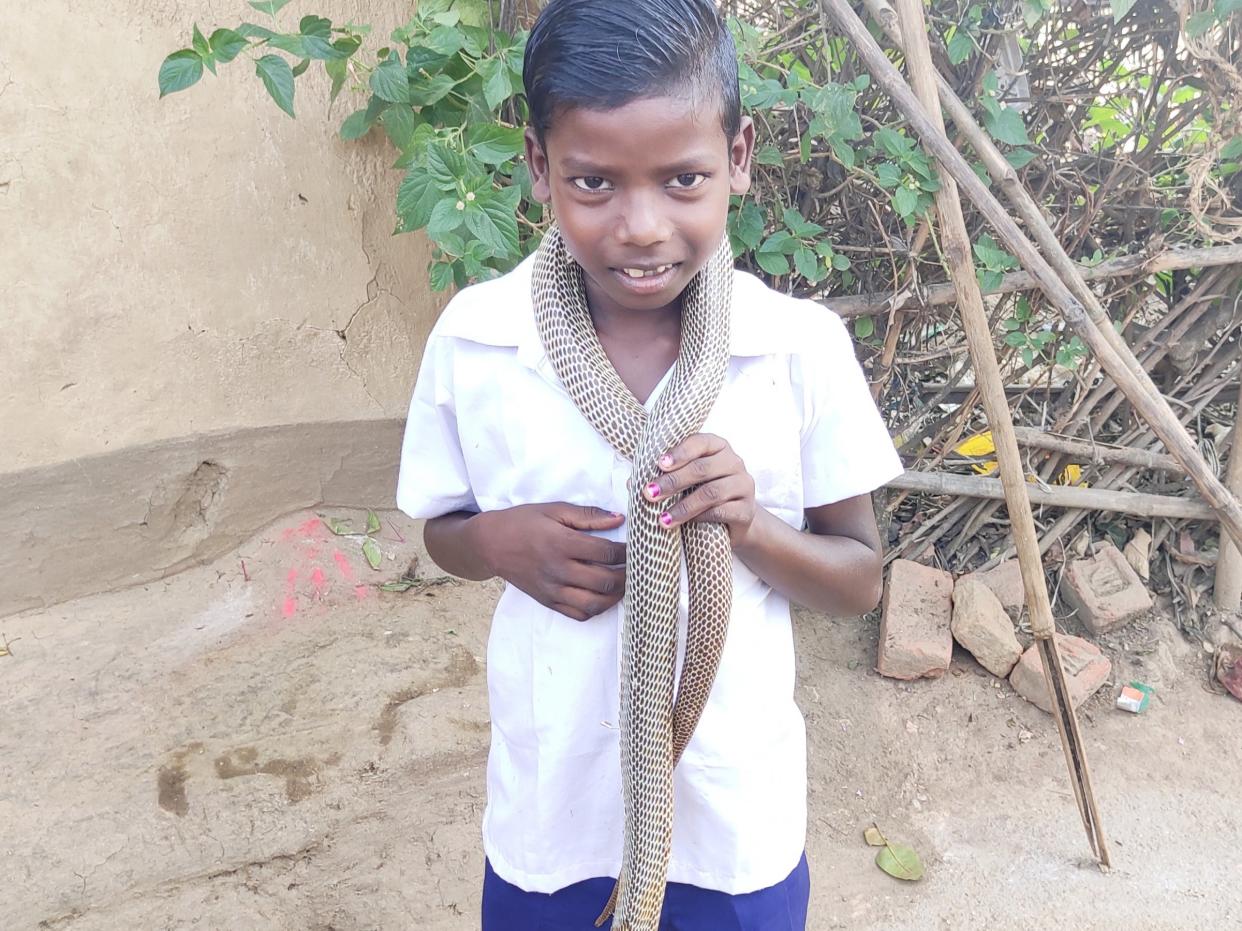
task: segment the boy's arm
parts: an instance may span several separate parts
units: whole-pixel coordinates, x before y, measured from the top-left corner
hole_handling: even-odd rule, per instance
[[[625,544],[602,539],[592,533],[619,528],[624,517],[598,508],[562,503],[526,505],[484,513],[456,512],[428,520],[424,528],[424,541],[433,560],[450,574],[477,581],[499,576],[540,603],[580,622],[606,611],[622,599],[624,588]]]
[[[835,503],[807,509],[805,513],[809,532],[799,532],[762,507],[757,507],[750,528],[743,541],[735,547],[735,554],[759,577],[792,600],[809,608],[838,616],[857,616],[876,607],[882,592],[882,553],[870,495],[860,495]]]

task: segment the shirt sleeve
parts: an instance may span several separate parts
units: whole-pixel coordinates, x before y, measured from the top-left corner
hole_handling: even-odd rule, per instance
[[[463,452],[458,426],[454,385],[455,340],[432,332],[420,367],[404,433],[397,489],[397,506],[412,518],[430,518],[461,510],[478,510]]]
[[[801,454],[804,508],[815,507],[871,492],[905,471],[884,423],[872,399],[866,378],[855,356],[852,340],[841,318],[816,307],[817,322],[821,322],[805,351],[794,356],[792,375],[796,386],[800,381],[803,395],[803,414]]]

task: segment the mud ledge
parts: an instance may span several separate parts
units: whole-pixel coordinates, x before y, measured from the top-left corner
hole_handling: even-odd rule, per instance
[[[0,575],[0,616],[100,592],[159,579],[221,555],[281,515],[318,504],[393,507],[403,421],[396,419],[295,424],[197,435],[0,476],[0,564],[8,569]]]

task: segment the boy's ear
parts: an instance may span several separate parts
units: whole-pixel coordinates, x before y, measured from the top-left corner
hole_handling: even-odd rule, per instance
[[[742,195],[748,192],[751,184],[751,165],[755,142],[755,131],[753,120],[748,116],[742,116],[741,126],[730,147],[730,194]]]
[[[532,182],[532,195],[535,200],[543,204],[549,204],[551,199],[550,190],[549,163],[546,154],[533,128],[528,126],[525,131],[524,138],[526,159]]]

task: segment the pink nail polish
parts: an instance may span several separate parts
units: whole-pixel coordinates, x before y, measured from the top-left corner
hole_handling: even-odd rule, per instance
[[[659,522],[665,527],[670,527],[672,523],[672,517],[668,512],[664,512],[659,515]]]
[[[647,495],[653,500],[659,499],[660,494],[660,486],[655,482],[650,482],[645,488]]]
[[[673,464],[673,460],[671,456],[666,454],[659,459],[659,465],[663,468],[670,468]]]

